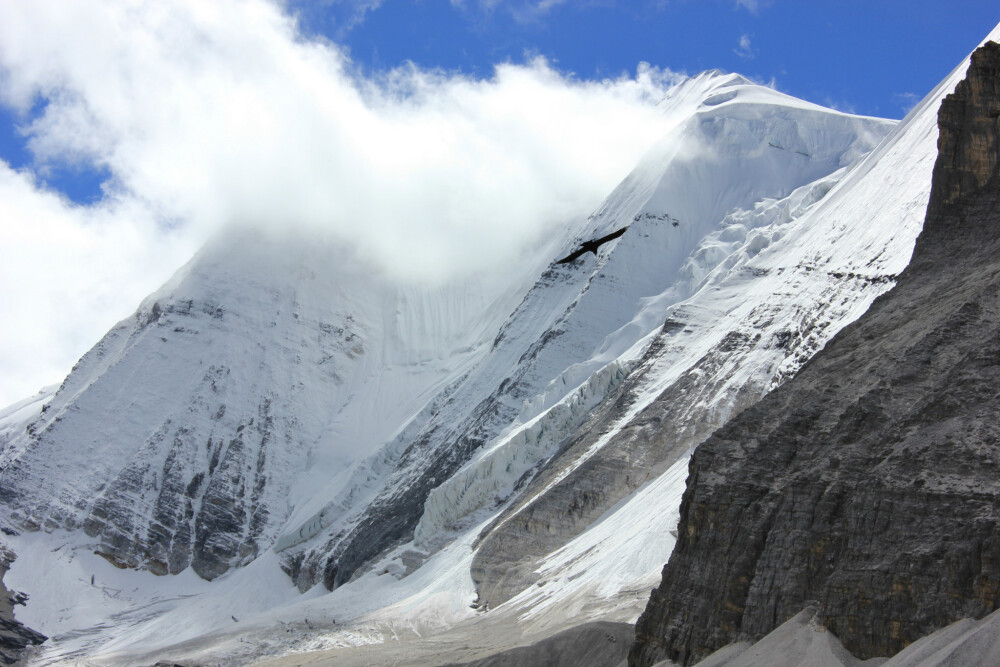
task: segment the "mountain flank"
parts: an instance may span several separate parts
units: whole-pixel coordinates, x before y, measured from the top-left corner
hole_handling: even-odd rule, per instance
[[[925,224],[910,263],[893,290],[877,299],[863,318],[845,328],[791,380],[720,429],[694,452],[682,505],[677,545],[638,625],[628,664],[649,665],[666,658],[688,666],[733,641],[756,641],[815,601],[820,621],[857,657],[890,656],[922,637],[961,618],[981,618],[1000,606],[1000,391],[1000,45],[989,41],[973,54],[966,78],[943,103],[939,113],[939,150]]]

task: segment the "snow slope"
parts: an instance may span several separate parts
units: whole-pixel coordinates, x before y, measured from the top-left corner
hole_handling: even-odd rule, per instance
[[[565,256],[579,243],[629,226],[624,235],[571,264],[550,264],[500,330],[486,356],[462,381],[440,396],[420,430],[386,448],[397,456],[381,487],[361,513],[344,520],[342,495],[295,528],[293,539],[280,538],[287,569],[304,591],[321,580],[329,589],[349,581],[363,563],[417,534],[424,545],[477,521],[479,511],[495,509],[581,420],[601,392],[609,391],[626,367],[607,373],[608,381],[589,382],[589,378],[663,324],[663,301],[685,299],[724,255],[707,250],[692,256],[729,211],[751,206],[763,197],[784,197],[797,187],[836,171],[866,153],[889,128],[888,122],[845,115],[801,102],[733,75],[708,72],[680,84],[660,105],[671,130],[651,148],[639,165],[588,220],[551,257]],[[517,465],[502,464],[506,479],[474,486],[462,467],[481,459],[524,428],[536,428],[532,453],[521,455]],[[562,400],[576,403],[559,418],[548,417],[534,427],[530,423]],[[354,486],[340,494],[358,495]],[[650,299],[660,299],[659,306],[647,306]]]
[[[253,559],[272,545],[291,508],[391,437],[445,385],[464,372],[496,330],[500,314],[512,308],[510,290],[490,293],[485,285],[465,284],[423,290],[387,282],[332,243],[263,238],[256,232],[233,232],[204,250],[164,288],[147,299],[132,318],[117,325],[78,365],[28,430],[6,436],[0,459],[0,496],[8,509],[2,520],[12,529],[82,529],[100,541],[102,553],[121,564],[176,574],[189,566],[208,579]]]
[[[590,219],[565,224],[559,236],[513,272],[507,285],[402,286],[380,277],[334,244],[259,238],[248,232],[213,243],[88,354],[29,428],[0,430],[0,498],[11,545],[22,554],[7,577],[12,586],[34,594],[23,620],[56,638],[39,663],[74,655],[126,665],[141,651],[224,660],[383,641],[506,614],[554,631],[578,614],[634,620],[669,551],[688,450],[731,414],[791,374],[838,329],[858,316],[906,264],[923,216],[934,155],[936,101],[949,89],[946,81],[899,126],[819,108],[733,76],[710,71],[680,84],[662,104],[665,134]],[[506,606],[476,612],[475,560],[521,517],[545,514],[557,522],[539,554],[522,545],[493,553],[527,562],[532,586],[511,590]],[[610,480],[608,496],[576,517],[564,504],[566,487],[604,484],[600,461],[630,461],[649,475]],[[583,241],[627,226],[624,236],[571,264],[553,263]],[[93,601],[88,614],[54,614],[62,590]],[[167,595],[160,578],[113,564],[181,574],[183,594]],[[637,445],[655,410],[666,445]],[[93,591],[87,572],[109,583]]]
[[[617,501],[633,493],[680,458],[726,420],[791,375],[845,325],[861,315],[875,297],[891,287],[895,276],[906,266],[922,222],[936,149],[936,105],[930,103],[895,132],[869,159],[853,169],[807,185],[783,200],[761,202],[751,211],[738,211],[726,217],[715,232],[708,234],[693,258],[713,252],[721,259],[710,271],[699,272],[693,260],[690,272],[704,277],[694,294],[685,300],[651,299],[667,323],[635,348],[630,376],[548,467],[555,472],[541,476],[483,537],[479,552],[480,590],[493,604],[507,600],[513,592],[540,576],[553,550],[585,530]],[[664,538],[653,531],[627,546],[639,553]],[[512,562],[527,555],[530,559],[519,567],[531,573],[510,583]],[[612,522],[626,524],[635,519],[624,507]],[[885,182],[900,178],[904,186],[886,190]],[[650,502],[631,506],[642,517]],[[558,530],[536,531],[535,525],[559,526]],[[595,572],[614,571],[615,555],[609,565]]]

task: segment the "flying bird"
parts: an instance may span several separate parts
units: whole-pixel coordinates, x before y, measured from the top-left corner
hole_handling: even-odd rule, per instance
[[[603,237],[584,242],[578,249],[569,255],[557,261],[556,263],[563,264],[572,262],[589,251],[597,255],[597,248],[601,245],[609,241],[617,238],[623,235],[628,228],[628,225]]]

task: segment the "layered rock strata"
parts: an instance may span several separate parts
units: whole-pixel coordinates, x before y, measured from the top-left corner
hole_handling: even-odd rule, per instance
[[[876,301],[864,317],[843,330],[790,381],[720,429],[695,452],[683,501],[677,545],[638,625],[629,665],[649,665],[665,658],[687,665],[734,641],[759,639],[815,600],[823,623],[859,658],[893,655],[919,638],[958,619],[983,617],[1000,606],[1000,409],[1000,143],[1000,45],[989,42],[973,54],[967,77],[941,105],[939,150],[926,222],[910,264],[893,290]]]

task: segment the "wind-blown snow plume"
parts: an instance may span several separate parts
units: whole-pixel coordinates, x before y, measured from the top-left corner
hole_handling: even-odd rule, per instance
[[[102,200],[88,206],[73,206],[40,189],[30,174],[14,174],[4,164],[0,187],[27,189],[24,196],[10,199],[0,225],[0,265],[5,265],[4,286],[20,297],[3,299],[0,320],[22,322],[24,331],[52,330],[55,319],[23,305],[44,300],[63,312],[72,300],[10,267],[25,247],[23,229],[58,240],[74,235],[100,251],[36,257],[33,274],[59,269],[60,282],[95,282],[92,266],[129,264],[138,257],[147,271],[131,270],[95,285],[97,297],[73,296],[86,316],[75,319],[84,341],[94,341],[178,266],[179,255],[161,248],[169,234],[182,239],[186,256],[217,227],[233,222],[330,232],[397,276],[430,280],[503,266],[565,218],[586,214],[627,171],[664,125],[654,106],[677,76],[648,66],[613,80],[581,81],[557,71],[542,59],[499,65],[488,80],[410,66],[365,79],[338,45],[305,36],[280,3],[261,0],[204,3],[190,0],[109,3],[79,0],[67,3],[6,3],[0,23],[0,102],[20,113],[21,129],[38,171],[82,168],[107,173]],[[64,372],[86,347],[56,336],[45,342],[57,348]],[[29,356],[35,349],[3,339],[4,355]],[[111,298],[107,285],[134,281],[138,291]],[[22,385],[0,393],[2,404],[38,387]],[[59,219],[38,212],[58,207]]]

